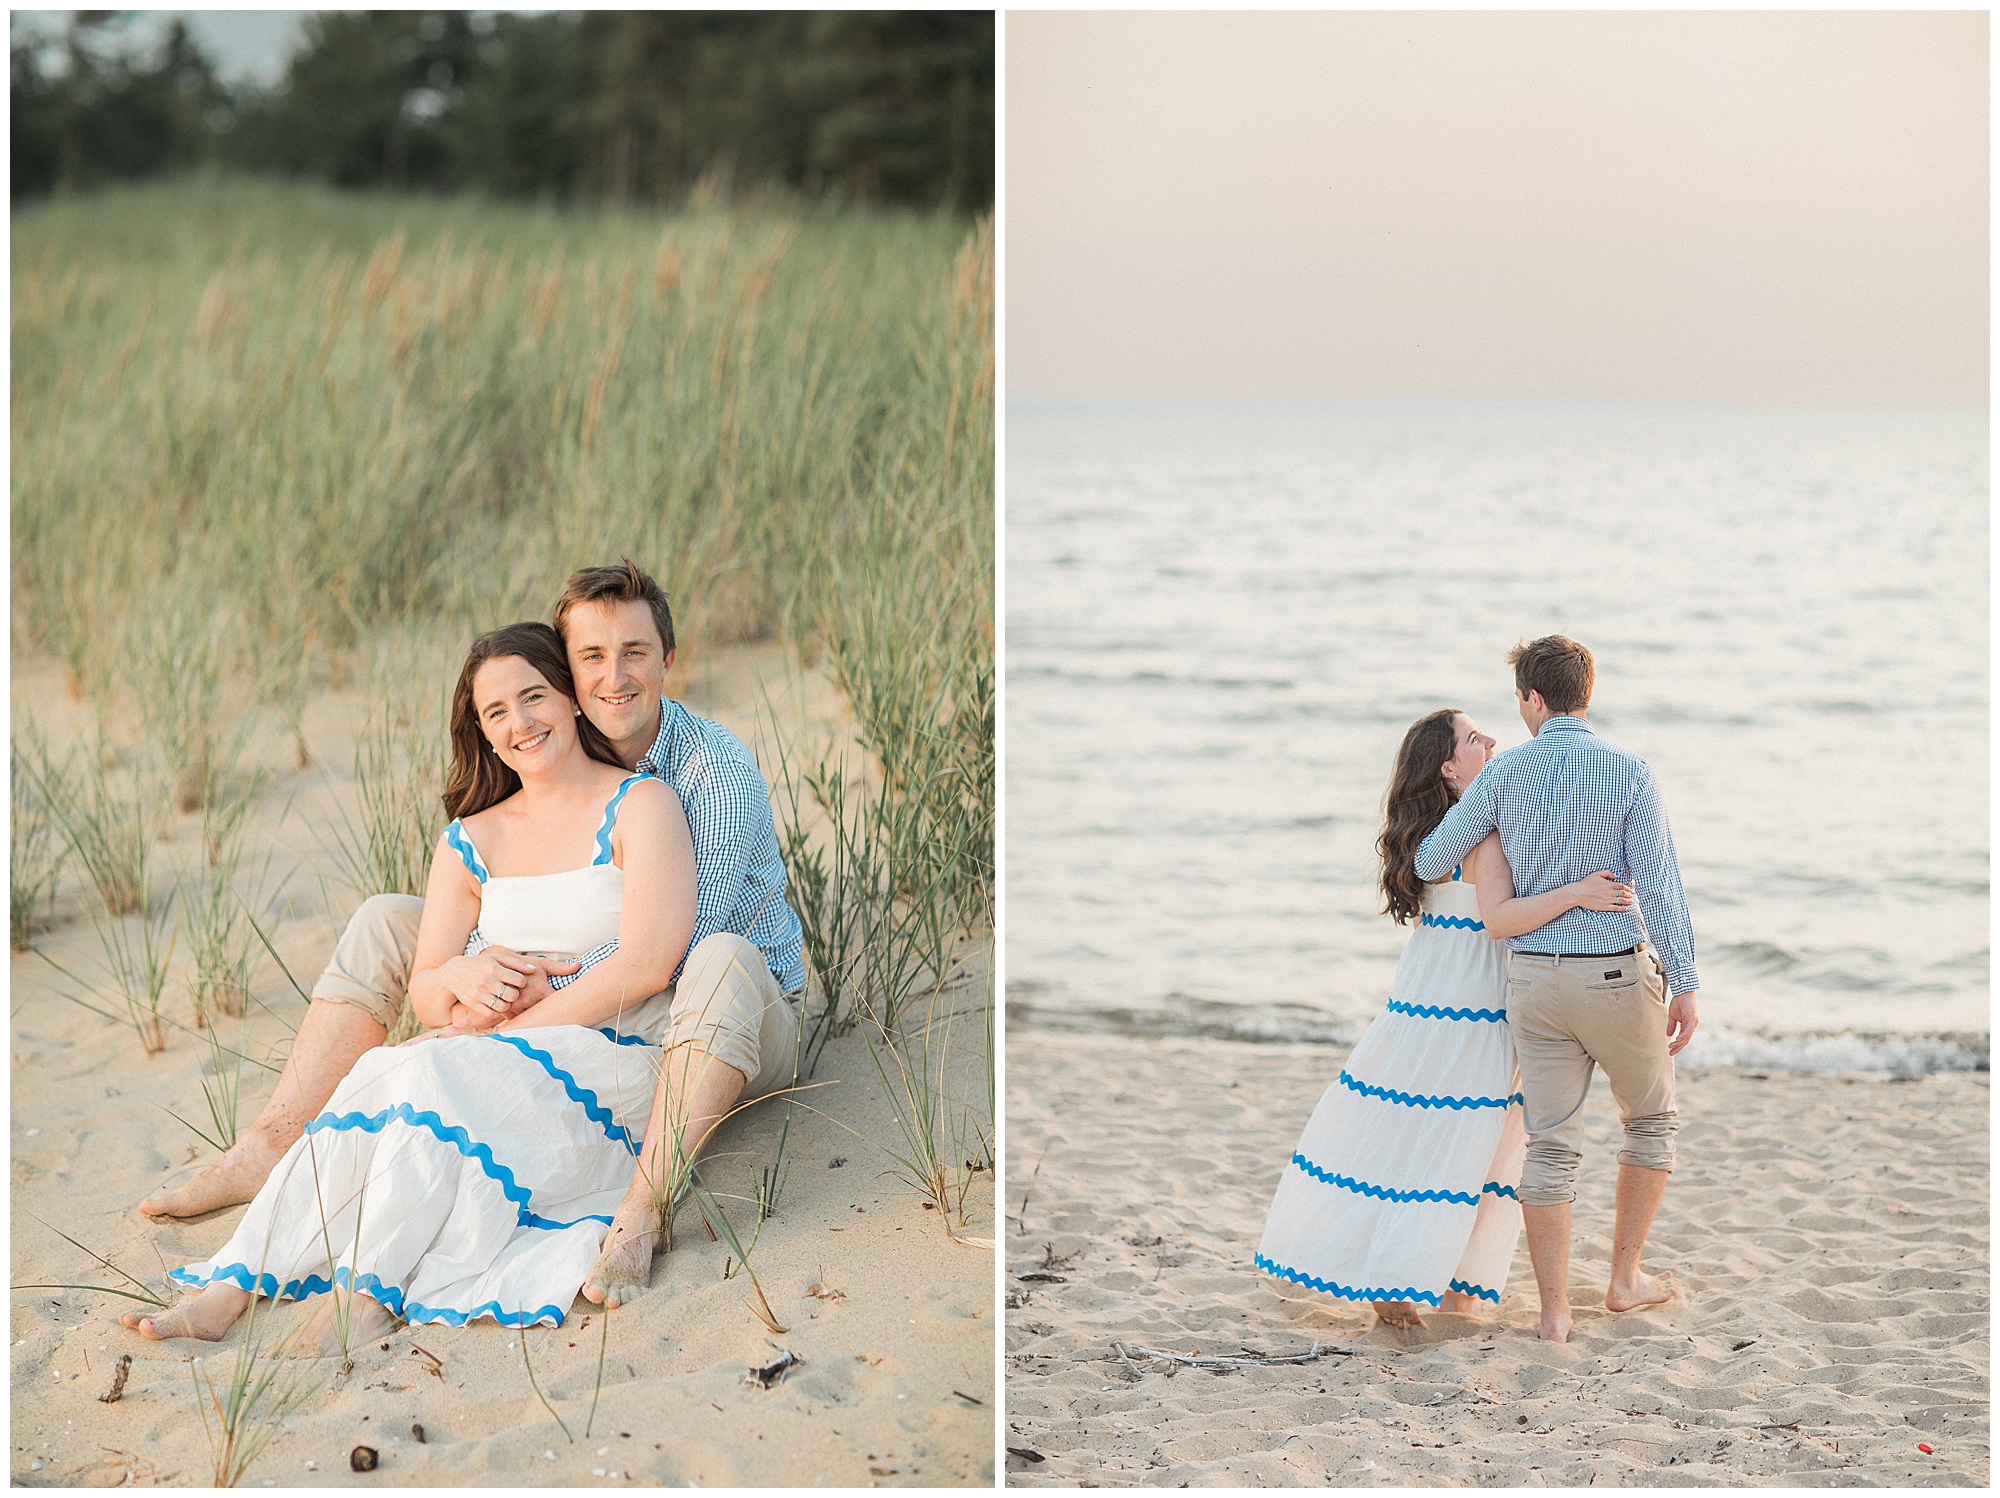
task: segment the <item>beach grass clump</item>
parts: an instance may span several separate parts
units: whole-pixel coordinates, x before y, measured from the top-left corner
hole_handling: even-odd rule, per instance
[[[134,912],[141,902],[156,823],[148,814],[148,777],[142,765],[124,767],[100,730],[86,740],[65,772],[56,775],[47,757],[25,760],[65,841],[82,866],[106,915],[115,918]]]
[[[304,1371],[312,1365],[284,1355],[283,1347],[266,1350],[264,1328],[260,1323],[272,1303],[254,1294],[244,1313],[227,1379],[219,1381],[199,1358],[190,1358],[197,1410],[210,1453],[212,1486],[226,1488],[237,1486],[272,1439],[282,1431],[289,1416],[303,1406],[325,1380]]]
[[[355,812],[342,808],[325,830],[327,851],[346,882],[361,895],[386,892],[421,895],[426,888],[430,859],[445,824],[441,796],[450,756],[446,727],[448,700],[462,644],[443,629],[419,631],[404,628],[374,642],[373,660],[366,679],[370,705],[368,721],[354,748]]]
[[[15,729],[10,745],[10,949],[25,951],[51,906],[70,847],[57,820],[56,807],[67,792],[67,768],[53,759],[34,718],[17,705],[14,713]]]
[[[232,625],[227,615],[217,612],[198,578],[176,586],[164,583],[155,592],[156,607],[134,611],[125,621],[128,637],[126,657],[132,663],[131,686],[142,736],[163,769],[173,810],[184,814],[208,808],[222,793],[224,780],[235,768],[244,747],[243,715],[226,678],[226,662],[233,650]]]
[[[206,1026],[215,1015],[238,1017],[247,1013],[251,995],[250,970],[252,934],[236,883],[240,851],[232,839],[222,845],[220,858],[203,858],[191,869],[183,871],[179,887],[191,964],[189,979],[196,1028]]]
[[[987,983],[970,993],[963,988],[933,992],[922,1016],[908,1015],[900,1032],[879,1042],[870,1031],[864,1039],[885,1093],[891,1100],[900,1142],[885,1146],[898,1176],[936,1210],[951,1237],[968,1225],[967,1198],[974,1180],[992,1166],[992,1110],[990,1065],[984,1115],[961,1091],[957,1078],[964,1058],[984,1051],[990,1058],[992,1001],[989,967]]]

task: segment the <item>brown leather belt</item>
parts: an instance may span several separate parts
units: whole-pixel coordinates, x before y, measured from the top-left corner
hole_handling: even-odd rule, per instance
[[[1537,957],[1558,960],[1580,960],[1597,961],[1636,955],[1645,944],[1641,943],[1634,946],[1608,953],[1551,953],[1528,951],[1517,951],[1515,955]]]

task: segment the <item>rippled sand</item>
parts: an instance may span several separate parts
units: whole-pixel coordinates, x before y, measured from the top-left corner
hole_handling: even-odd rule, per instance
[[[1248,1268],[1279,1167],[1344,1049],[1130,1038],[1015,1029],[1008,1034],[1007,1468],[1009,1484],[1306,1485],[1984,1485],[1988,1483],[1988,1075],[1949,1072],[1911,1081],[1714,1069],[1681,1074],[1681,1160],[1652,1235],[1647,1266],[1676,1272],[1686,1295],[1666,1306],[1614,1316],[1601,1306],[1609,1255],[1617,1112],[1601,1082],[1588,1108],[1591,1130],[1576,1216],[1573,1342],[1557,1347],[1535,1338],[1535,1286],[1523,1244],[1501,1306],[1483,1319],[1428,1313],[1422,1331],[1395,1332],[1361,1308],[1270,1280]],[[1114,1340],[1192,1354],[1303,1353],[1317,1337],[1334,1354],[1307,1365],[1166,1374],[1144,1357],[1129,1369],[1110,1349]]]

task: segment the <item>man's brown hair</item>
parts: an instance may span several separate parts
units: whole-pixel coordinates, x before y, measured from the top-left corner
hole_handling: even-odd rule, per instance
[[[627,559],[621,559],[621,564],[581,568],[572,574],[554,610],[553,621],[555,630],[566,639],[568,617],[575,605],[586,602],[603,603],[643,602],[648,605],[666,654],[675,650],[674,626],[667,598],[656,582]]]
[[[1555,714],[1578,712],[1588,708],[1594,684],[1594,662],[1590,651],[1581,644],[1561,635],[1553,635],[1515,646],[1506,658],[1515,671],[1517,693],[1524,701],[1531,692],[1540,692],[1546,709]]]

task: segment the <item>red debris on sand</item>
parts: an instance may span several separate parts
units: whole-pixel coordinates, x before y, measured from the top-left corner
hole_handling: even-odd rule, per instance
[[[1933,1448],[1927,1444],[1919,1443],[1917,1449],[1921,1452],[1927,1454],[1932,1454]]]

